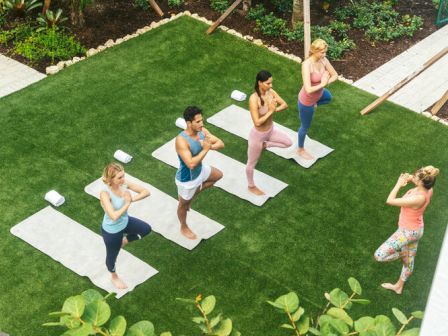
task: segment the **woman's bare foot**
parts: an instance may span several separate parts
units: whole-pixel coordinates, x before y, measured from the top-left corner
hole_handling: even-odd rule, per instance
[[[380,285],[386,289],[394,291],[397,294],[401,294],[403,289],[404,288],[397,283],[398,284],[384,283]]]
[[[258,196],[261,196],[266,194],[261,190],[255,186],[251,187],[248,187],[248,190],[252,193]]]
[[[187,238],[193,240],[197,239],[197,237],[195,233],[193,233],[187,226],[185,227],[181,227],[181,234]]]
[[[128,237],[123,237],[121,248],[125,247],[129,242],[127,238]]]
[[[125,289],[129,287],[115,274],[113,274],[111,280],[114,286],[119,289]]]
[[[297,150],[297,154],[302,158],[306,160],[312,160],[315,158],[310,154],[305,150],[306,149],[300,148]]]

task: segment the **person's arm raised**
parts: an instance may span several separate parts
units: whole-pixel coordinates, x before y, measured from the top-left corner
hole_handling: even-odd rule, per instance
[[[128,209],[130,204],[132,200],[130,193],[126,191],[124,195],[125,203],[121,209],[115,210],[112,205],[109,194],[105,191],[100,192],[100,202],[104,210],[109,217],[110,218],[114,221],[118,220]]]
[[[329,61],[329,60],[325,58],[324,61],[325,68],[329,75],[329,79],[327,85],[334,82],[338,79],[338,75],[336,71]]]
[[[324,81],[324,77],[323,80],[320,85],[311,86],[311,77],[310,66],[308,61],[304,61],[302,64],[302,73],[303,87],[305,91],[309,94],[313,93],[322,89],[327,85],[327,81]]]
[[[398,192],[402,187],[406,186],[410,178],[409,174],[401,174],[396,184],[390,193],[386,201],[386,204],[394,206],[403,207],[407,207],[415,209],[419,208],[423,205],[425,201],[425,197],[422,195],[409,196],[404,198],[400,197],[397,197]]]
[[[189,169],[193,169],[202,162],[207,153],[210,149],[211,145],[209,141],[202,141],[202,149],[197,155],[193,157],[189,148],[188,141],[179,135],[176,139],[176,151],[181,158],[184,163],[186,164]]]
[[[211,144],[210,147],[211,150],[218,150],[224,148],[224,146],[225,146],[223,141],[209,132],[208,130],[203,127],[202,130],[205,136],[206,136],[206,140]]]
[[[277,92],[272,89],[271,90],[272,94],[275,101],[277,105],[275,109],[275,112],[280,112],[288,108],[288,106],[286,102],[279,96]]]
[[[127,185],[129,189],[137,193],[138,194],[132,197],[132,202],[135,202],[150,196],[150,191],[142,187],[141,186],[131,182],[127,182]]]

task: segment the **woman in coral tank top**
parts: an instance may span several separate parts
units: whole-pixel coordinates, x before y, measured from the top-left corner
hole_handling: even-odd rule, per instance
[[[377,250],[374,255],[375,259],[380,262],[386,262],[401,259],[403,265],[400,277],[395,284],[387,283],[382,284],[383,288],[395,291],[397,294],[401,294],[405,283],[413,271],[415,258],[419,241],[423,234],[424,225],[423,218],[424,211],[430,202],[436,178],[440,170],[432,166],[428,166],[419,169],[412,175],[406,174],[401,174],[395,186],[390,193],[386,202],[389,205],[397,206],[401,207],[398,224],[398,228]],[[407,191],[403,197],[397,197],[397,194],[402,187],[406,186],[410,182],[414,183],[416,187]]]
[[[307,160],[311,160],[315,158],[305,150],[304,146],[305,138],[313,117],[316,106],[329,103],[332,98],[331,94],[325,87],[329,84],[337,80],[338,76],[337,73],[326,57],[328,46],[324,40],[320,39],[316,39],[311,45],[310,50],[310,55],[302,64],[302,74],[303,86],[298,95],[298,102],[299,116],[301,124],[298,133],[298,155]]]

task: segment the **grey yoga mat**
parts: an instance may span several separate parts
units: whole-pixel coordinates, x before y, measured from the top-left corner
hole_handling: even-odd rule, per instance
[[[155,275],[158,271],[138,258],[123,249],[119,253],[116,264],[117,271],[124,282],[128,285],[127,289],[120,290],[114,287],[111,281],[111,277],[105,265],[106,250],[102,237],[72,219],[48,206],[11,228],[10,232],[49,256],[74,272],[82,276],[86,276],[98,287],[110,292],[115,292],[119,298],[131,291],[138,285]]]
[[[258,196],[248,191],[245,169],[245,165],[238,161],[223,154],[218,151],[210,150],[203,161],[203,163],[218,168],[223,172],[223,178],[214,185],[230,193],[248,201],[258,206],[262,206],[270,197],[274,197],[285,188],[287,187],[287,184],[262,172],[255,170],[254,175],[255,184],[267,194],[262,196]],[[153,152],[152,156],[176,168],[179,168],[179,160],[175,148],[175,138]]]
[[[180,232],[180,224],[177,217],[177,212],[178,200],[177,200],[149,184],[127,174],[125,179],[142,186],[150,191],[151,195],[144,199],[131,204],[128,211],[129,215],[140,219],[149,223],[154,231],[160,234],[166,238],[187,249],[191,250],[197,246],[202,239],[207,239],[224,229],[224,226],[197,212],[192,209],[188,212],[187,222],[192,231],[196,234],[198,238],[194,240],[189,239],[183,236]],[[104,184],[100,178],[85,187],[85,192],[97,198],[98,198]]]
[[[286,159],[293,159],[300,165],[305,168],[309,168],[311,166],[320,158],[322,158],[332,152],[333,149],[314,140],[306,136],[304,148],[315,157],[313,160],[306,160],[300,157],[297,153],[297,147],[298,141],[297,136],[297,132],[283,126],[274,122],[274,127],[278,130],[288,135],[293,143],[289,148],[283,148],[271,147],[266,149]],[[249,111],[238,106],[232,104],[219,112],[208,118],[207,122],[223,129],[247,140],[249,136],[250,131],[253,127],[253,123]]]

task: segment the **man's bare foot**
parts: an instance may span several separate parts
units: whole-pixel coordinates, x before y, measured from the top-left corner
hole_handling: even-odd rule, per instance
[[[193,240],[197,239],[196,233],[195,235],[188,227],[182,227],[181,230],[181,234],[185,236],[187,238]]]
[[[315,158],[305,150],[303,149],[298,149],[297,152],[298,155],[302,158],[306,160],[312,160]]]
[[[123,237],[121,248],[125,247],[129,242],[127,238],[128,237]]]
[[[261,196],[266,194],[261,190],[255,186],[251,187],[248,187],[248,190],[252,193],[258,196]]]
[[[381,284],[381,286],[386,289],[394,291],[397,294],[401,294],[403,289],[403,288],[396,284],[395,285],[390,283],[385,283]]]
[[[119,289],[125,289],[129,287],[116,275],[114,277],[113,275],[111,280],[114,286]]]

